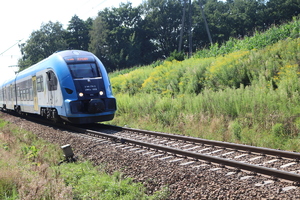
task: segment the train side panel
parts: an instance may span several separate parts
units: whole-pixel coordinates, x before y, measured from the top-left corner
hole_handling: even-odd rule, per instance
[[[15,100],[15,94],[14,96],[15,91],[15,87],[14,80],[11,80],[6,82],[3,89],[4,89],[4,104],[6,109],[10,110],[14,110]]]
[[[55,75],[52,70],[44,69],[44,70],[36,72],[25,77],[16,80],[17,88],[17,104],[22,112],[34,113],[35,114],[40,114],[42,109],[47,107],[53,108],[57,106],[62,106],[62,95],[60,90],[60,86],[57,81],[49,80],[49,76],[52,80]]]
[[[37,110],[41,112],[45,111],[46,108],[53,108],[57,109],[59,115],[63,115],[64,114],[64,110],[62,109],[63,105],[63,98],[61,90],[61,87],[58,81],[57,76],[53,70],[54,69],[48,68],[47,69],[43,69],[42,71],[37,72],[35,77],[36,79],[36,99],[34,103],[36,107]]]
[[[17,90],[16,95],[16,102],[15,106],[16,106],[19,112],[23,112],[34,113],[33,106],[33,87],[32,80],[31,76],[27,76],[27,77],[16,79],[16,86]]]
[[[6,93],[5,88],[5,82],[3,82],[0,86],[0,108],[1,110],[5,108],[5,91]]]
[[[112,93],[110,82],[106,70],[99,59],[89,52],[77,50],[69,50],[55,53],[48,58],[19,73],[12,79],[0,85],[0,107],[18,112],[22,112],[38,114],[46,117],[50,119],[57,119],[61,118],[72,123],[90,123],[103,121],[107,121],[113,119],[116,109],[116,101]]]
[[[4,97],[3,94],[3,89],[0,85],[0,109],[3,109],[3,102],[4,104],[3,97]]]

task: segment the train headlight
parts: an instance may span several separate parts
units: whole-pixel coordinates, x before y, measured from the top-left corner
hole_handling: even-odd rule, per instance
[[[105,92],[101,91],[98,93],[102,96],[104,93]]]
[[[81,91],[79,94],[79,97],[83,97],[84,95]]]

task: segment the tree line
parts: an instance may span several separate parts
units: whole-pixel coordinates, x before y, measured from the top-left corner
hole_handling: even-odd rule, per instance
[[[254,32],[263,31],[274,25],[291,20],[292,17],[299,15],[300,9],[300,0],[228,0],[224,1],[214,0],[146,0],[139,6],[133,7],[131,3],[121,3],[119,7],[107,8],[98,12],[98,16],[94,19],[90,18],[83,20],[76,15],[73,16],[69,22],[68,26],[65,30],[60,22],[49,22],[41,25],[40,30],[33,31],[27,41],[19,46],[23,57],[19,61],[20,71],[32,65],[49,56],[56,51],[68,49],[77,49],[90,51],[100,58],[100,59],[109,71],[113,71],[140,65],[146,65],[158,60],[187,53],[191,53],[210,46],[213,42],[220,44],[232,37],[241,39],[247,36],[251,36]]]

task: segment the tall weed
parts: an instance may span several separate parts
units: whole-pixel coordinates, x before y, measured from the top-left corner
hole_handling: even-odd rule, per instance
[[[119,109],[117,116],[112,123],[125,124],[135,127],[176,132],[183,134],[230,141],[235,141],[255,145],[263,145],[268,147],[281,148],[300,151],[300,146],[294,141],[299,139],[300,121],[299,93],[300,89],[300,43],[299,26],[300,20],[294,19],[293,21],[282,26],[274,27],[264,33],[257,32],[255,36],[238,40],[232,39],[222,46],[215,44],[208,50],[202,50],[192,58],[182,61],[164,62],[157,66],[147,68],[147,75],[143,76],[139,81],[137,92],[133,96],[130,92],[115,90]],[[124,87],[117,81],[111,80],[115,88]]]
[[[171,62],[169,61],[164,62],[164,64],[156,67],[149,76],[144,82],[142,85],[143,92],[144,91],[148,93],[153,92],[160,94],[169,95],[171,96],[178,93],[179,92],[179,88],[178,87],[179,81],[182,76],[182,72],[184,67],[182,66],[182,62],[176,61],[175,60]]]
[[[232,53],[231,53],[225,56],[223,56],[217,57],[215,61],[211,63],[211,64],[205,73],[205,86],[214,90],[223,89],[228,87],[231,88],[238,88],[241,84],[248,85],[250,84],[250,80],[248,76],[247,71],[248,71],[246,66],[241,64],[240,60],[248,56],[249,55],[249,51],[240,51]]]
[[[140,90],[145,79],[147,79],[149,75],[152,71],[152,68],[150,67],[143,67],[145,68],[141,68],[131,71],[131,72],[119,75],[111,79],[113,91],[117,93],[121,92],[124,93],[128,93],[132,95],[140,91]]]

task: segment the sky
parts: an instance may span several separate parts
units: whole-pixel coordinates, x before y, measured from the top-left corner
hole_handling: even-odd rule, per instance
[[[138,5],[142,4],[143,0],[53,0],[49,1],[41,0],[10,0],[1,2],[0,13],[0,82],[2,82],[13,75],[18,68],[13,66],[17,65],[19,57],[21,59],[21,53],[18,45],[27,41],[32,32],[40,29],[42,23],[48,23],[49,21],[62,23],[65,29],[67,27],[69,22],[74,15],[77,15],[80,19],[85,20],[90,17],[94,19],[97,15],[98,11],[105,9],[103,8],[119,7],[120,3],[124,3],[131,2],[133,7],[137,7]]]

